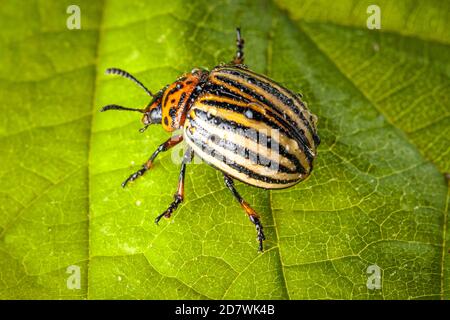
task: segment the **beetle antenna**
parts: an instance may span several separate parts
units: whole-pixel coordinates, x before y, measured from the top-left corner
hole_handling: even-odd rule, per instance
[[[108,105],[103,107],[103,108],[99,111],[102,112],[110,110],[119,110],[130,111],[134,111],[142,113],[144,113],[144,111],[143,109],[139,109],[129,108],[113,104],[112,105]]]
[[[131,80],[134,82],[145,91],[146,91],[147,94],[152,97],[154,96],[149,89],[145,87],[142,83],[129,73],[121,69],[115,68],[109,68],[106,70],[106,74],[113,74],[118,75]]]

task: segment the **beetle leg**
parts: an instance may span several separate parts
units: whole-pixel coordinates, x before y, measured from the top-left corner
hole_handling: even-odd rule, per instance
[[[159,215],[155,218],[155,222],[157,225],[162,217],[170,218],[171,215],[178,207],[183,201],[184,197],[184,186],[186,167],[187,163],[191,161],[193,157],[193,152],[191,148],[188,148],[184,154],[181,166],[177,191],[174,195],[174,201],[169,205],[168,209]]]
[[[150,169],[153,163],[153,162],[160,152],[163,152],[168,150],[179,143],[183,140],[183,136],[182,135],[178,135],[170,138],[158,147],[147,161],[147,162],[142,165],[142,168],[131,175],[122,183],[122,187],[125,187],[127,183],[135,180],[139,177],[143,175],[146,171]]]
[[[237,49],[233,62],[233,64],[243,64],[244,60],[244,50],[243,52],[244,46],[244,40],[241,36],[240,28],[237,28],[236,31],[237,38],[236,39],[236,43]]]
[[[257,239],[259,242],[259,251],[263,252],[263,241],[265,240],[265,236],[263,231],[263,227],[260,221],[259,215],[255,212],[253,208],[245,201],[237,191],[234,185],[233,179],[224,173],[224,178],[225,184],[232,193],[235,198],[240,204],[243,209],[244,209],[250,220],[255,226],[257,233]]]

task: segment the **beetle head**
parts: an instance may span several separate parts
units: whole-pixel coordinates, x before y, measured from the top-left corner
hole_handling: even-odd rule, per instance
[[[144,114],[141,121],[144,125],[144,126],[141,130],[141,132],[145,130],[149,125],[154,124],[161,124],[162,116],[162,106],[161,108],[162,94],[163,94],[165,89],[163,89],[154,96],[152,100],[148,105],[143,111]]]
[[[139,130],[142,132],[145,131],[150,124],[162,124],[165,130],[171,132],[181,127],[184,123],[188,109],[194,100],[196,95],[202,90],[201,86],[208,74],[206,70],[195,69],[190,73],[186,74],[179,78],[173,83],[165,87],[154,95],[139,81],[133,76],[124,70],[116,68],[108,68],[106,74],[115,74],[124,77],[133,81],[150,95],[152,99],[145,109],[141,109],[129,108],[113,104],[103,107],[100,111],[117,110],[133,111],[143,113],[142,122],[145,126]]]

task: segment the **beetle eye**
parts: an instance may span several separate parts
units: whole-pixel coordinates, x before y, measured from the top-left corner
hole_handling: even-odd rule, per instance
[[[149,113],[145,113],[142,119],[142,123],[145,125],[149,125],[150,124],[150,120],[148,114]]]

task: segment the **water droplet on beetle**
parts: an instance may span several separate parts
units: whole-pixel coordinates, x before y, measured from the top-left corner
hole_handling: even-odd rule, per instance
[[[136,206],[140,206],[141,205],[141,201],[140,200],[136,200]]]
[[[244,113],[245,117],[249,119],[253,119],[253,113],[251,109],[247,109]]]

